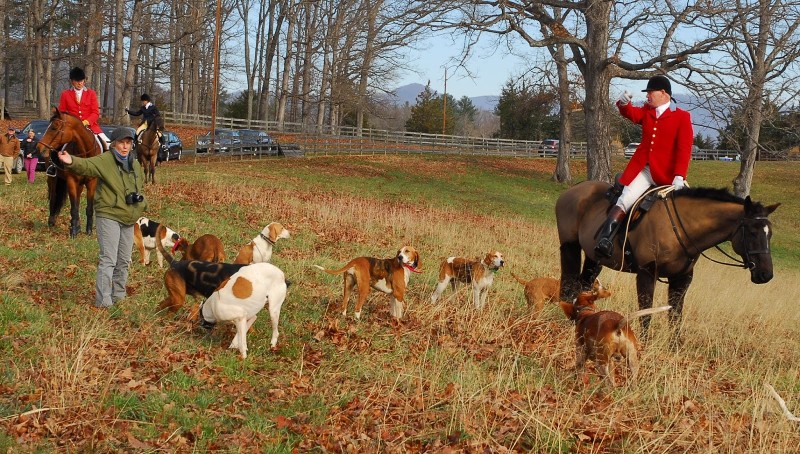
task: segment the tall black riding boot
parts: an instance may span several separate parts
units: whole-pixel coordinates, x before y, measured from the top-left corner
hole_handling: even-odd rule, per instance
[[[605,257],[611,257],[613,246],[613,238],[619,224],[625,217],[625,211],[616,204],[610,211],[606,220],[600,229],[600,238],[594,250],[599,254]]]

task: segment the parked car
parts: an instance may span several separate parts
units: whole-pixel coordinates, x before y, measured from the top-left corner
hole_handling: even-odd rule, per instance
[[[162,131],[161,146],[158,152],[157,158],[159,162],[161,161],[180,160],[181,158],[183,145],[179,137],[173,132],[165,130]]]
[[[633,143],[629,143],[623,150],[623,153],[625,158],[630,159],[633,155],[640,144],[639,142],[631,142]]]
[[[36,141],[40,140],[50,123],[50,120],[32,120],[22,129],[15,132],[17,138],[21,141],[27,138],[29,130],[34,130]],[[24,171],[24,162],[22,152],[20,152],[19,156],[15,158],[12,170],[13,173],[20,173]],[[37,164],[36,171],[45,171],[46,164],[42,158]]]
[[[540,146],[540,157],[555,157],[558,155],[559,145],[559,140],[553,139],[547,139],[543,140]]]
[[[266,132],[262,131],[248,129],[238,130],[243,151],[253,152],[259,154],[278,154],[278,145]]]
[[[240,147],[242,145],[238,130],[226,129],[215,129],[215,134],[214,147],[217,152],[227,152]],[[210,142],[210,132],[197,139],[196,153],[208,153]]]

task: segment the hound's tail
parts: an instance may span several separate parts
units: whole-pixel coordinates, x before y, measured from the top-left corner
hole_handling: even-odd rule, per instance
[[[671,306],[667,305],[662,307],[652,308],[642,310],[629,314],[627,317],[628,320],[633,320],[642,316],[651,315],[656,313],[665,312],[671,309]]]
[[[160,238],[164,237],[166,233],[166,227],[161,223],[156,230],[156,246],[162,255],[167,261],[170,265],[177,261],[170,252],[165,249]]]
[[[321,266],[317,265],[312,265],[316,268],[325,272],[329,274],[336,275],[344,273],[344,272],[352,266],[350,262],[348,264],[341,268],[337,270],[327,269]]]
[[[525,287],[527,285],[527,281],[524,280],[512,272],[511,273],[512,277]]]

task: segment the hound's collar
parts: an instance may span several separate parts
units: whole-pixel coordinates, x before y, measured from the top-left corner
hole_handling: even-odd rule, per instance
[[[403,263],[403,267],[409,270],[414,273],[418,273],[418,274],[422,273],[422,271],[418,271],[417,269],[410,265],[405,263]]]
[[[273,245],[276,243],[273,241],[267,236],[262,233],[259,233],[259,236],[271,245]]]

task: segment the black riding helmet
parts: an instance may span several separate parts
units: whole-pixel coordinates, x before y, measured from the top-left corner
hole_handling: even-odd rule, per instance
[[[79,67],[75,67],[70,70],[69,75],[69,79],[78,82],[85,80],[86,78],[84,71],[80,68]]]
[[[151,102],[151,99],[149,95],[145,93],[141,95],[140,100],[143,101]]]

